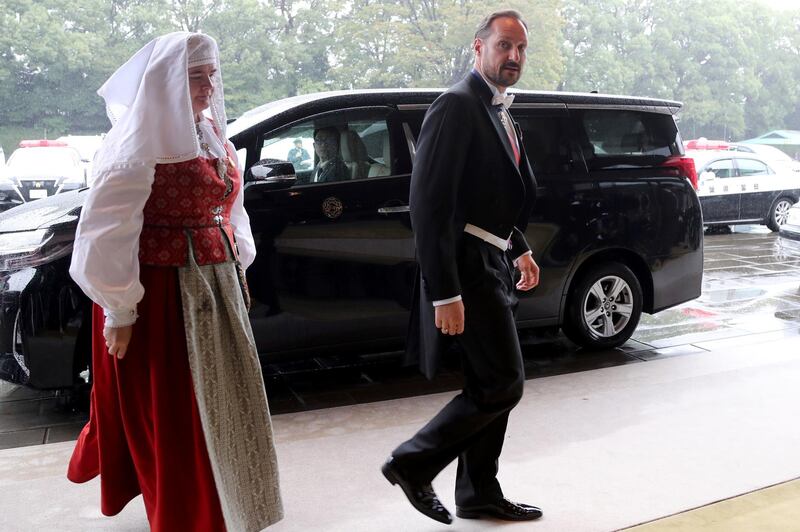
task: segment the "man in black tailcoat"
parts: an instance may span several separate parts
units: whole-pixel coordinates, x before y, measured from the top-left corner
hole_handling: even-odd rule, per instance
[[[515,294],[515,268],[522,274],[516,288],[528,291],[538,284],[539,271],[523,234],[535,199],[535,182],[518,129],[507,110],[511,97],[505,89],[518,81],[526,59],[527,27],[518,12],[510,10],[489,14],[479,26],[474,38],[475,62],[473,71],[432,103],[421,128],[411,181],[410,206],[421,276],[417,293],[419,306],[415,308],[409,335],[409,354],[418,359],[423,372],[430,378],[435,374],[443,351],[454,341],[461,352],[465,380],[464,389],[413,437],[396,448],[381,470],[391,484],[399,484],[412,505],[423,514],[446,524],[453,520],[432,489],[431,481],[451,460],[459,459],[455,493],[458,517],[467,518],[491,517],[508,520],[532,520],[543,515],[538,508],[509,501],[504,496],[496,477],[509,413],[522,397],[524,369],[514,316],[518,301]]]

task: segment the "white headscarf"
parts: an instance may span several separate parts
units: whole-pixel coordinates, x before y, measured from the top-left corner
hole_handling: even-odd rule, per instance
[[[193,159],[203,154],[197,137],[189,88],[187,68],[213,63],[217,71],[212,80],[213,91],[208,112],[214,120],[221,145],[225,144],[226,116],[217,42],[207,35],[185,32],[175,32],[156,38],[142,48],[113,74],[97,92],[105,100],[108,115],[113,125],[96,156],[93,168],[96,177],[109,169],[144,163],[174,163]]]
[[[108,113],[113,125],[96,156],[94,164],[94,182],[86,198],[76,232],[70,268],[70,275],[89,297],[105,310],[107,327],[120,327],[136,322],[136,308],[145,293],[139,278],[140,268],[138,257],[139,241],[144,221],[143,211],[150,195],[157,163],[180,162],[203,156],[197,134],[200,129],[209,148],[205,155],[211,158],[225,157],[225,138],[226,122],[217,46],[213,39],[204,35],[188,33],[173,33],[158,38],[149,43],[114,73],[98,92],[105,99]],[[208,111],[216,125],[216,134],[208,119],[195,124],[189,89],[188,67],[213,64],[218,72],[212,77],[213,93]],[[248,217],[243,205],[243,189],[241,187],[232,207],[231,219],[242,265],[246,268],[253,262],[256,251]]]

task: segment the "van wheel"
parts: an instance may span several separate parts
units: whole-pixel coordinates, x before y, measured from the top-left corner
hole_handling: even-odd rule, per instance
[[[787,221],[790,209],[794,203],[791,198],[785,197],[780,197],[773,203],[768,214],[767,225],[772,231],[779,231],[780,226],[785,224]]]
[[[642,312],[643,298],[641,286],[634,273],[625,264],[610,262],[598,266],[581,276],[572,287],[567,301],[566,318],[563,329],[568,338],[587,349],[600,349],[617,347],[626,342],[636,329]]]

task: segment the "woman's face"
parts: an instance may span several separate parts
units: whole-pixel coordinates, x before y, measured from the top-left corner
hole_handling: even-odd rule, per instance
[[[212,80],[217,71],[214,65],[209,64],[192,67],[188,69],[189,87],[193,113],[197,116],[209,107],[211,97],[213,93],[213,87]]]

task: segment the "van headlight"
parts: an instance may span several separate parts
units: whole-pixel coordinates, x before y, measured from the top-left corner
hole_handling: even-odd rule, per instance
[[[49,229],[41,229],[32,231],[23,231],[0,234],[0,271],[6,272],[18,270],[29,267],[33,267],[50,262],[67,255],[72,251],[73,243],[72,235],[58,235]]]

